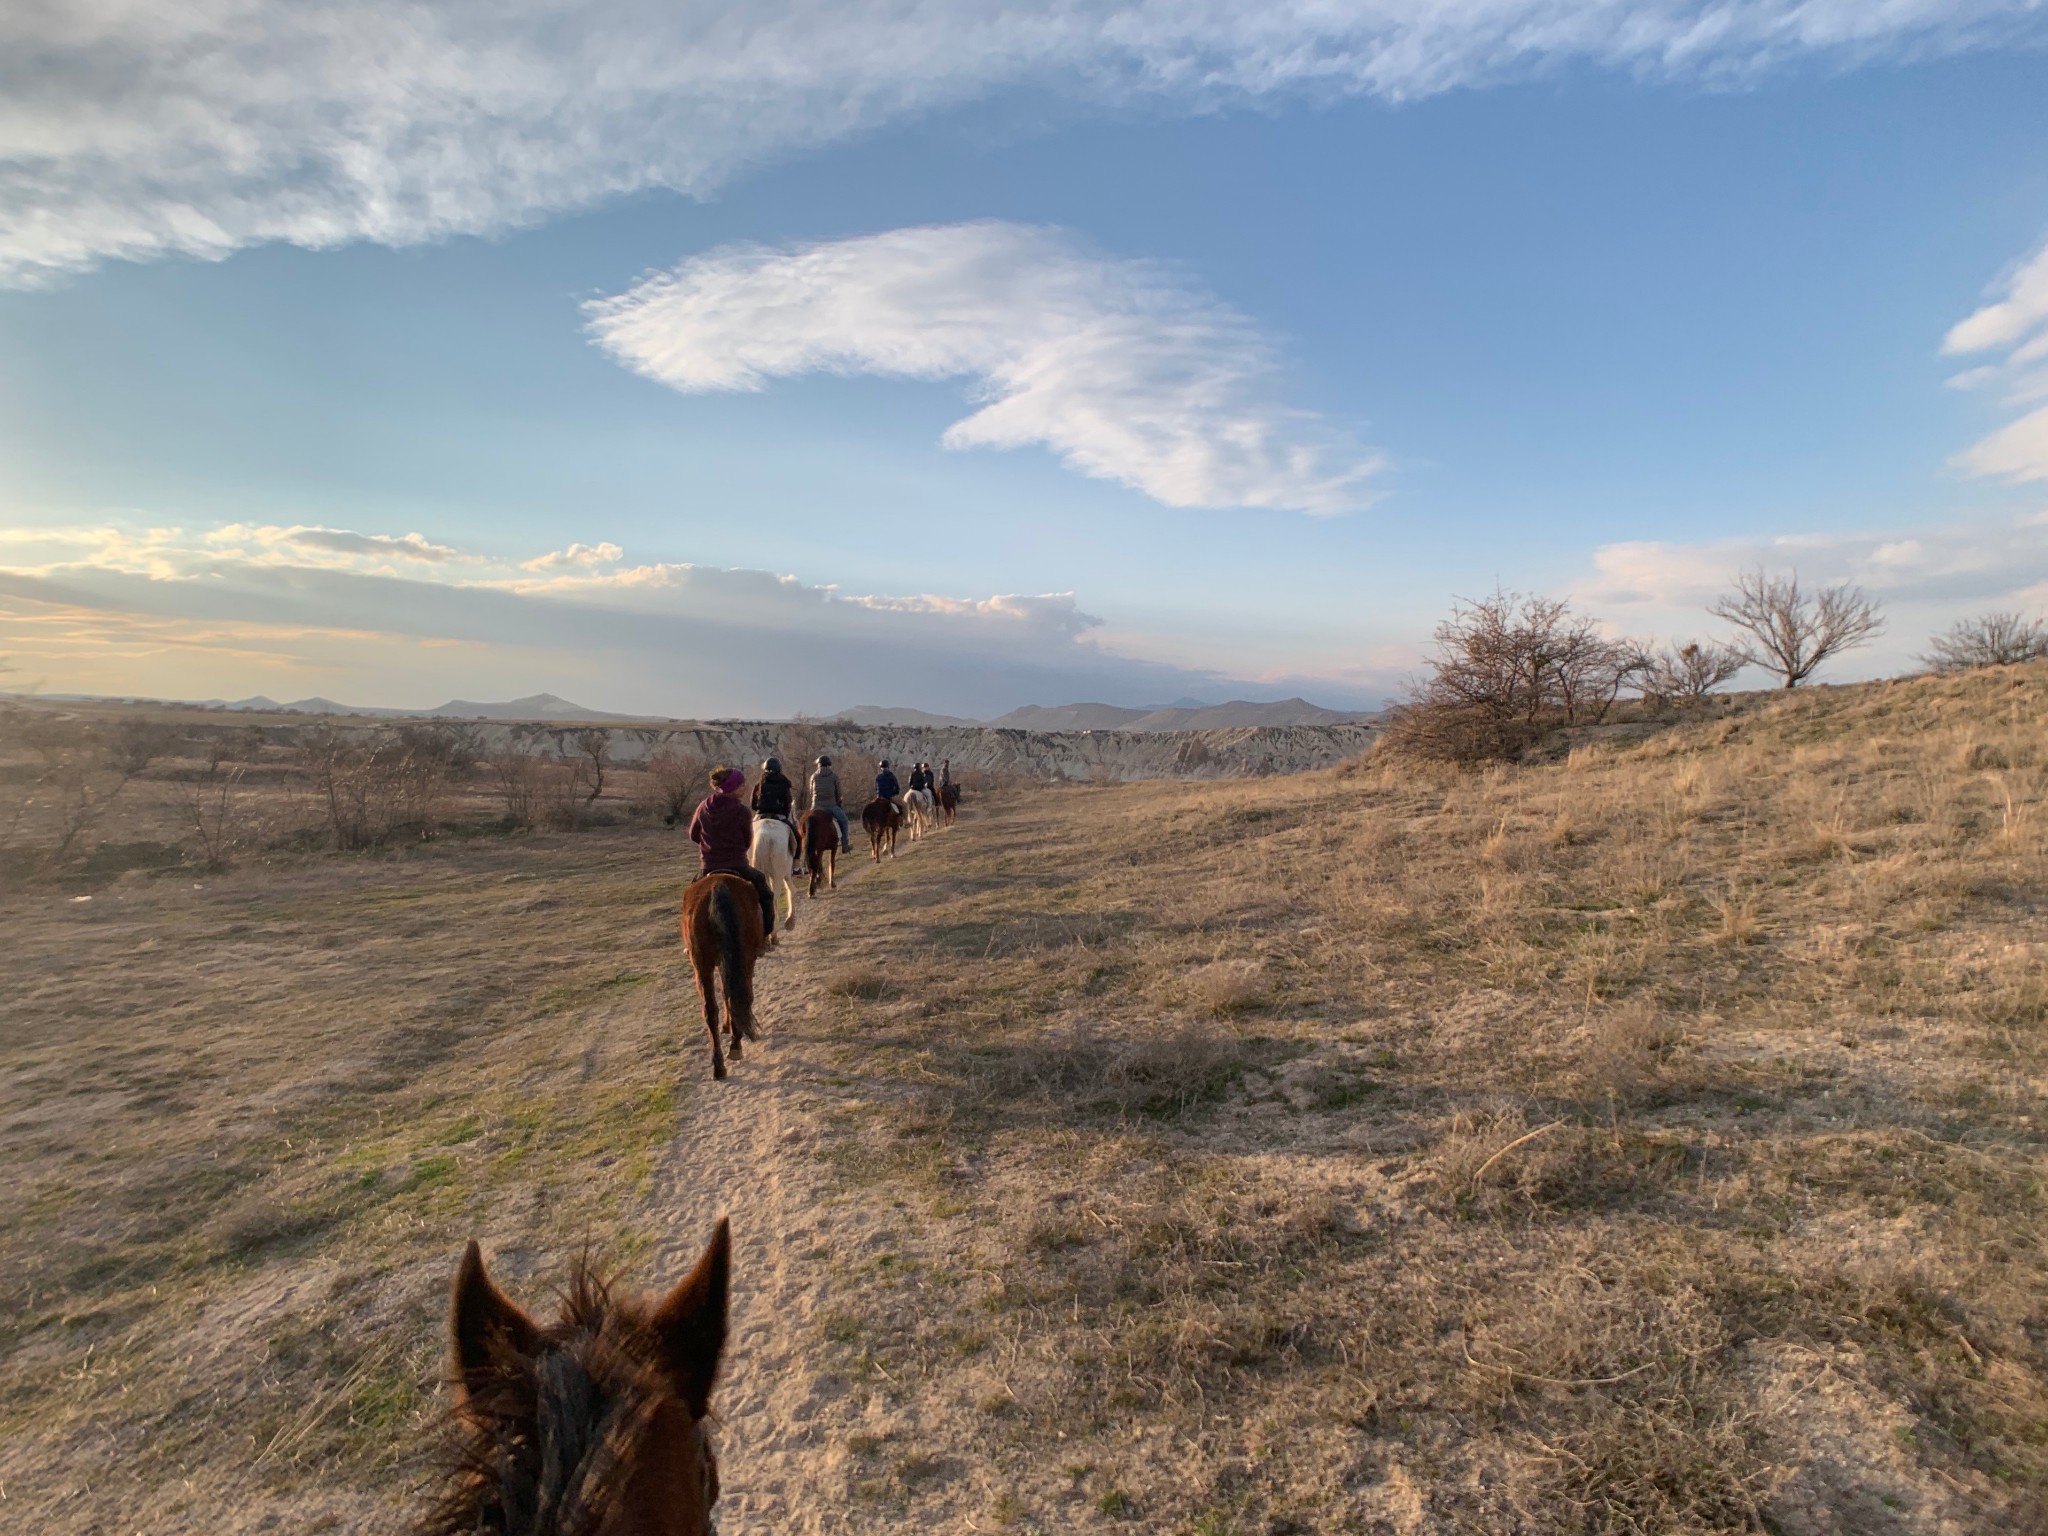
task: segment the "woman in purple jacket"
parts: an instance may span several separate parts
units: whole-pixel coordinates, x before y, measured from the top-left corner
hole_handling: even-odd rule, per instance
[[[699,846],[702,873],[726,872],[743,876],[751,881],[758,895],[765,935],[772,938],[775,921],[775,902],[767,879],[751,863],[754,814],[738,797],[747,780],[741,771],[721,765],[710,772],[711,793],[698,806],[689,820],[689,837]]]

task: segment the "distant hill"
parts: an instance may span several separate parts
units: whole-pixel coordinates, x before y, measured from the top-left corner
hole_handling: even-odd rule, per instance
[[[318,696],[283,704],[261,695],[225,704],[230,710],[254,710],[317,715],[356,715],[383,718],[416,718],[447,717],[501,721],[629,721],[650,718],[591,710],[548,692],[504,702],[483,702],[455,699],[429,710],[346,705]]]
[[[1185,700],[1169,707],[1151,710],[1096,703],[1080,703],[1061,706],[1025,706],[988,722],[995,727],[1047,731],[1116,730],[1147,732],[1228,729],[1354,723],[1371,719],[1367,714],[1332,711],[1296,698],[1272,702],[1232,701],[1208,706]]]
[[[913,708],[861,705],[835,713],[827,719],[865,726],[974,726],[982,723],[973,719],[931,712]]]

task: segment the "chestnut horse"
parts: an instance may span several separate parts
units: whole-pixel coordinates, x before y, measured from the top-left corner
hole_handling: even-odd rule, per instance
[[[706,1433],[706,1419],[727,1336],[730,1259],[730,1225],[722,1218],[696,1266],[663,1300],[617,1293],[580,1261],[555,1321],[543,1328],[488,1278],[477,1243],[470,1241],[454,1281],[450,1318],[457,1440],[441,1494],[417,1527],[420,1536],[537,1536],[571,1532],[589,1536],[710,1536],[719,1487],[717,1461]]]
[[[803,859],[808,871],[810,896],[817,896],[821,874],[828,890],[836,889],[836,856],[839,846],[838,822],[828,810],[814,809],[805,818],[803,826]]]
[[[941,786],[938,792],[939,809],[943,826],[949,827],[954,824],[960,800],[960,792],[958,786],[949,783]]]
[[[753,1015],[753,969],[766,943],[761,905],[754,885],[742,875],[716,871],[699,877],[685,891],[680,929],[693,968],[711,1044],[714,1080],[728,1076],[720,1042],[718,992],[722,980],[732,1060],[742,1059],[742,1040],[757,1037]]]
[[[890,856],[894,857],[897,834],[903,820],[903,812],[890,798],[878,796],[863,809],[861,820],[870,840],[871,854],[876,863],[881,861],[885,847]]]

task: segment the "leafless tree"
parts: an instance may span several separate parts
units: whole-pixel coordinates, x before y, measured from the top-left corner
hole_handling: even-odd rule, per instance
[[[1436,629],[1429,673],[1393,713],[1388,736],[1394,747],[1427,756],[1467,762],[1513,758],[1555,727],[1603,721],[1621,692],[1644,676],[1649,661],[1635,643],[1607,638],[1593,619],[1573,614],[1564,601],[1497,591],[1488,598],[1460,604]]]
[[[162,725],[137,718],[122,719],[102,731],[67,715],[21,709],[17,715],[20,737],[40,761],[29,798],[17,809],[16,828],[24,819],[47,828],[48,841],[37,861],[45,870],[62,864],[93,829],[132,779],[144,772],[174,741],[174,734]]]
[[[527,829],[534,824],[540,786],[546,765],[545,760],[530,740],[516,736],[508,740],[504,748],[493,754],[489,765],[503,802],[507,818],[516,829]]]
[[[186,807],[206,868],[223,869],[247,837],[247,817],[243,814],[242,783],[246,770],[238,763],[223,770],[218,760],[210,765],[205,775],[187,780],[183,785]]]
[[[1697,703],[1737,675],[1748,663],[1748,657],[1736,647],[1694,640],[1680,645],[1669,645],[1650,655],[1643,683],[1644,693],[1654,699],[1686,704]]]
[[[667,824],[672,825],[688,817],[695,803],[704,793],[710,764],[702,758],[678,752],[671,746],[663,745],[648,758],[646,771],[652,787],[655,807]]]
[[[1947,675],[1983,667],[2018,664],[2048,657],[2048,624],[2016,612],[2002,611],[1960,621],[1943,634],[1931,638],[1928,652],[1918,659],[1938,675]]]
[[[1885,623],[1879,604],[1851,583],[1840,583],[1810,592],[1802,589],[1796,572],[1778,577],[1759,567],[1739,575],[1735,590],[1712,604],[1707,611],[1737,627],[1747,638],[1738,643],[1746,661],[1781,676],[1784,689],[1794,688],[1831,657],[1866,643],[1883,629]]]
[[[589,728],[576,732],[573,741],[575,749],[589,763],[582,776],[590,783],[586,803],[594,803],[602,792],[606,767],[609,759],[610,732],[602,728]]]

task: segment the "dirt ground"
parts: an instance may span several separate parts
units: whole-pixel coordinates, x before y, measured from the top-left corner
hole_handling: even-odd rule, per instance
[[[514,1294],[541,1296],[585,1243],[649,1286],[680,1275],[719,1211],[734,1216],[737,1320],[720,1406],[721,1531],[1617,1532],[1934,1533],[2048,1529],[2048,1268],[2041,1248],[2048,668],[1766,700],[1707,722],[1583,743],[1566,761],[1468,776],[1389,764],[1258,783],[1014,790],[802,910],[794,940],[762,969],[766,1042],[713,1086],[673,929],[683,845],[659,825],[442,840],[397,851],[24,884],[0,895],[0,1157],[10,1171],[0,1259],[0,1491],[38,1532],[388,1530],[401,1522],[437,1414],[442,1288],[472,1232]]]

